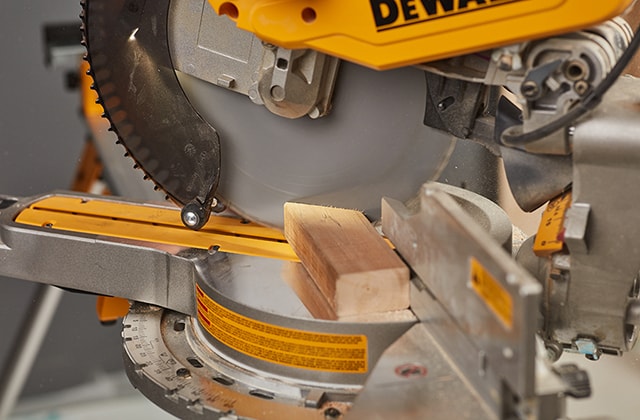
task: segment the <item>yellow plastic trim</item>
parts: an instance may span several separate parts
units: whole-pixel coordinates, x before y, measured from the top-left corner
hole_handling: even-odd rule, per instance
[[[216,13],[228,16],[236,22],[239,28],[255,33],[261,39],[286,48],[312,48],[347,60],[378,69],[394,68],[488,49],[494,47],[581,29],[601,22],[622,13],[633,0],[322,0],[208,0]]]
[[[181,223],[180,210],[153,205],[126,203],[93,198],[89,199],[63,196],[52,196],[31,204],[16,217],[15,222],[28,225],[45,227],[60,230],[193,248],[208,249],[215,247],[223,252],[295,261],[300,261],[280,231],[230,217],[213,216],[201,231],[191,231]]]
[[[568,192],[550,201],[542,215],[538,231],[534,242],[533,249],[536,256],[541,257],[547,257],[563,249],[564,242],[562,236],[564,229],[564,221],[567,209],[571,206],[571,193]]]
[[[96,310],[99,321],[103,323],[107,323],[116,321],[120,318],[122,318],[128,313],[130,305],[129,301],[123,298],[106,296],[98,296],[96,303]]]

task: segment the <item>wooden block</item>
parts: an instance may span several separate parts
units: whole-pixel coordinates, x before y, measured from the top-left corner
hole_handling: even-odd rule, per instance
[[[640,23],[640,2],[636,2],[636,3],[629,7],[622,17],[625,18],[630,25],[634,32]],[[630,74],[636,77],[640,77],[640,57],[637,53],[625,70],[625,73]]]
[[[409,305],[409,271],[407,267],[372,226],[362,213],[354,210],[340,209],[296,203],[286,203],[284,208],[285,236],[334,312],[337,317],[406,309]]]
[[[334,320],[338,319],[337,315],[318,287],[302,264],[298,262],[287,261],[283,263],[282,276],[285,281],[292,289],[296,294],[312,316],[317,319]]]
[[[385,323],[394,322],[409,322],[417,320],[412,311],[408,309],[362,314],[347,315],[338,317],[331,306],[309,274],[302,264],[298,262],[286,261],[283,265],[282,274],[283,278],[298,296],[309,312],[316,319],[333,320],[337,321],[358,323],[375,322]]]

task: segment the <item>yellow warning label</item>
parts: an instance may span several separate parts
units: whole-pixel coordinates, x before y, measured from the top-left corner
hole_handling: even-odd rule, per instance
[[[541,221],[539,227],[534,243],[533,250],[536,256],[541,257],[547,257],[554,253],[562,250],[564,241],[563,239],[565,214],[571,203],[571,192],[568,192],[555,199],[550,201],[542,215]]]
[[[471,284],[473,289],[483,300],[486,304],[502,323],[506,328],[511,329],[513,325],[513,303],[511,295],[504,288],[475,258],[471,258]]]
[[[274,363],[292,367],[342,373],[367,373],[367,335],[351,335],[310,332],[282,327],[254,320],[236,313],[220,305],[203,292],[200,287],[196,285],[198,312],[198,318],[202,326],[216,339],[225,345],[248,356]]]

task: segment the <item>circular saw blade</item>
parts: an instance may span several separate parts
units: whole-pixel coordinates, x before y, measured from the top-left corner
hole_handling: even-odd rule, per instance
[[[414,68],[380,72],[348,63],[342,63],[334,95],[331,115],[315,120],[304,118],[289,120],[274,115],[264,108],[255,105],[247,98],[184,74],[179,74],[179,79],[192,104],[220,133],[222,141],[222,174],[218,193],[229,206],[249,219],[276,226],[283,225],[283,205],[287,200],[362,210],[371,219],[377,219],[380,213],[381,197],[387,196],[404,201],[413,196],[424,182],[436,178],[447,161],[454,143],[452,136],[423,125],[426,90],[424,72]]]
[[[175,32],[189,30],[200,30],[168,18],[173,6],[188,7],[193,2],[102,0],[86,0],[84,20],[89,59],[99,95],[114,129],[132,157],[152,181],[178,203],[185,205],[196,200],[204,204],[214,191],[228,206],[248,219],[279,227],[283,226],[283,204],[289,200],[359,209],[372,219],[378,218],[382,196],[405,200],[412,196],[425,181],[435,178],[447,161],[453,146],[452,137],[423,125],[426,91],[424,72],[414,68],[379,72],[343,62],[337,81],[331,115],[315,120],[304,118],[290,120],[271,114],[266,108],[255,105],[246,97],[175,71],[171,67],[170,46]]]
[[[451,136],[423,125],[426,89],[423,71],[413,68],[379,72],[349,63],[342,63],[335,91],[331,115],[315,120],[308,118],[289,120],[274,115],[262,107],[256,106],[247,98],[180,73],[179,79],[192,104],[220,133],[222,140],[222,174],[218,193],[229,206],[250,219],[276,226],[283,225],[282,205],[288,201],[296,201],[362,210],[371,219],[379,218],[381,197],[388,196],[403,201],[413,196],[424,182],[436,178],[447,161],[453,145]]]
[[[220,150],[218,134],[191,106],[184,94],[174,72],[169,48],[166,21],[171,0],[83,0],[82,32],[94,85],[111,127],[136,163],[169,198],[184,206],[194,206],[205,209],[201,218],[203,225],[208,216],[218,183],[220,170]]]

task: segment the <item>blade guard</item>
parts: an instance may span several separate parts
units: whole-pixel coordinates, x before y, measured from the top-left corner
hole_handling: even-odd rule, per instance
[[[111,127],[136,163],[155,184],[167,194],[168,198],[185,207],[182,218],[185,225],[196,230],[204,226],[209,217],[220,175],[220,142],[216,130],[203,120],[188,101],[176,77],[169,51],[167,32],[167,19],[170,0],[143,1],[105,0],[85,0],[83,4],[83,34],[94,85],[105,111],[104,115],[111,123]]]

